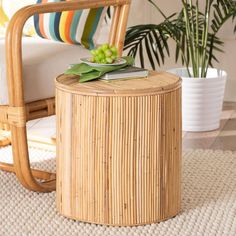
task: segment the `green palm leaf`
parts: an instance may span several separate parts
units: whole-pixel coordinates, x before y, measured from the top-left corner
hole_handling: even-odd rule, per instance
[[[218,61],[216,54],[218,52],[223,52],[223,43],[217,36],[217,32],[221,29],[225,22],[231,18],[233,21],[236,17],[236,0],[205,0],[205,8],[203,12],[198,9],[200,9],[198,0],[182,0],[182,8],[179,14],[175,13],[167,17],[164,13],[153,0],[147,0],[162,16],[164,19],[162,23],[158,24],[137,25],[129,28],[127,31],[125,42],[125,49],[128,50],[128,54],[135,57],[139,54],[141,66],[145,67],[145,54],[154,70],[156,62],[159,65],[165,62],[165,56],[169,54],[169,39],[172,38],[176,44],[176,48],[175,57],[176,61],[181,60],[182,64],[186,66],[190,76],[190,67],[193,67],[193,77],[205,77],[208,67],[213,65],[213,61]],[[236,24],[234,30],[236,33]]]
[[[213,18],[211,23],[211,27],[214,33],[216,34],[221,28],[226,21],[230,18],[234,18],[236,14],[236,1],[232,0],[217,0],[215,4],[212,5],[213,9]]]
[[[165,62],[165,55],[169,55],[169,49],[167,41],[169,37],[168,37],[164,23],[158,25],[151,24],[147,25],[137,25],[128,29],[126,34],[124,50],[128,50],[128,55],[135,56],[138,54],[140,59],[140,63],[143,68],[145,66],[144,59],[146,55],[153,69],[155,69],[155,60],[158,65]],[[145,51],[143,48],[145,45]]]

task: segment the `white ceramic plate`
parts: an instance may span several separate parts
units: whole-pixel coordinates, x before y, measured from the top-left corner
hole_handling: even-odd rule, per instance
[[[108,64],[94,63],[90,61],[90,58],[81,58],[80,60],[85,63],[91,66],[99,66],[97,67],[104,66],[115,66],[122,65],[126,63],[126,60],[122,58],[117,58],[112,64]]]

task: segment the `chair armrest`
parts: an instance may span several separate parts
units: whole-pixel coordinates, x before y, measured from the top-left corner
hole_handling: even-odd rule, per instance
[[[7,73],[8,82],[9,100],[10,106],[24,106],[23,86],[22,71],[22,36],[23,28],[27,19],[36,14],[48,13],[66,11],[85,9],[92,8],[96,8],[108,6],[115,6],[120,7],[121,14],[120,14],[123,19],[124,26],[118,25],[119,32],[117,33],[117,37],[123,42],[123,41],[127,20],[128,11],[131,0],[76,0],[72,1],[50,3],[46,3],[30,5],[19,10],[12,18],[9,23],[6,36],[6,51]],[[118,41],[117,46],[123,48]]]

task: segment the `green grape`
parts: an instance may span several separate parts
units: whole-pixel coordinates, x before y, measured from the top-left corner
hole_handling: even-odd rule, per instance
[[[107,57],[106,60],[107,63],[111,64],[113,61],[110,57]]]
[[[104,52],[105,51],[109,48],[109,45],[108,44],[104,44],[101,46]]]
[[[96,56],[94,57],[95,61],[95,62],[99,62],[99,60],[100,60],[98,56]]]
[[[101,62],[102,64],[106,64],[106,62],[107,64],[106,59],[102,59]]]
[[[91,62],[93,62],[105,64],[110,64],[114,62],[117,57],[118,53],[118,51],[116,47],[108,44],[106,43],[97,48],[90,51],[91,55],[92,55]]]
[[[98,54],[98,57],[100,60],[105,59],[105,54],[101,52]]]
[[[108,49],[105,51],[106,58],[107,57],[111,57],[112,55],[112,51]]]
[[[90,51],[93,56],[95,56],[97,54],[96,51],[97,50],[92,50]]]
[[[114,46],[113,46],[109,49],[112,51],[113,55],[115,55],[115,57],[118,53],[118,51],[116,47]]]
[[[103,50],[100,46],[97,50],[98,50],[98,53],[102,53],[101,52],[103,53]]]

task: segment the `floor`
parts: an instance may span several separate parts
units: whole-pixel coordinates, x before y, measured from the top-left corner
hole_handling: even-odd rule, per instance
[[[190,149],[188,148],[197,149],[195,148],[204,149],[214,149],[229,150],[236,151],[236,102],[225,102],[224,105],[222,114],[221,119],[221,124],[219,130],[208,132],[201,132],[197,133],[193,132],[183,132],[183,149]],[[45,118],[31,121],[27,124],[31,140],[35,140],[35,137],[42,137],[41,142],[47,142],[51,140],[50,137],[53,137],[51,144],[55,143],[54,142],[55,136],[55,116]]]
[[[198,148],[205,149],[214,149],[229,150],[236,151],[236,103],[234,102],[225,102],[223,107],[223,111],[221,117],[221,121],[219,130],[208,132],[201,132],[197,133],[193,132],[183,132],[183,149],[193,148],[194,149]]]

